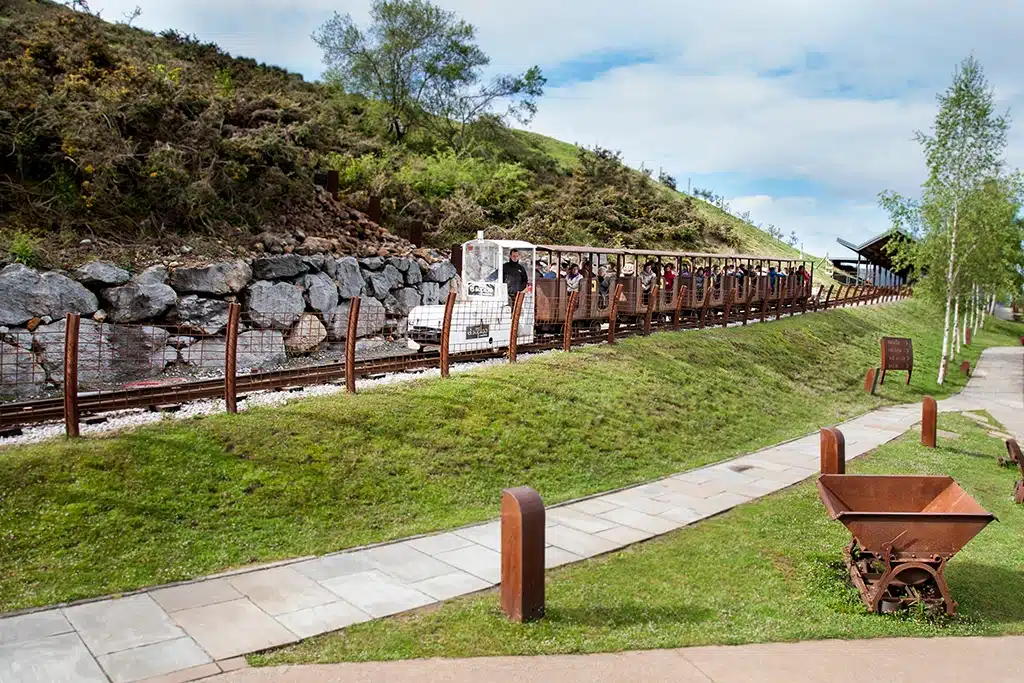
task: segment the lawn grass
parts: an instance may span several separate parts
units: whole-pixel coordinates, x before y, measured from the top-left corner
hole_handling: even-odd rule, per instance
[[[939,315],[916,301],[879,306],[837,310],[742,328],[659,334],[469,373],[344,396],[305,400],[283,407],[162,424],[113,437],[58,441],[0,451],[0,612],[96,596],[200,576],[252,563],[334,551],[496,517],[502,487],[532,485],[552,504],[693,468],[806,434],[889,402],[916,401],[926,392],[941,397],[961,389],[966,380],[955,371],[942,389],[934,384],[941,332]],[[862,392],[863,373],[878,362],[880,337],[889,333],[914,338],[917,370],[908,388],[896,372],[877,398]],[[1014,343],[1024,327],[992,319],[964,357],[973,363],[986,346]]]
[[[1016,473],[995,463],[1005,448],[972,421],[959,415],[941,415],[939,427],[961,435],[956,439],[940,439],[937,450],[924,449],[914,431],[849,464],[850,473],[949,474],[997,518],[949,564],[946,574],[960,613],[952,619],[932,619],[920,613],[870,615],[849,581],[841,555],[850,535],[840,523],[829,521],[812,480],[652,541],[610,555],[548,572],[546,619],[530,625],[512,624],[499,613],[495,591],[455,600],[422,612],[363,624],[249,659],[256,665],[418,658],[583,653],[692,646],[844,638],[1024,634],[1024,601],[1020,600],[1024,571],[1024,507],[1013,504],[1011,494]]]

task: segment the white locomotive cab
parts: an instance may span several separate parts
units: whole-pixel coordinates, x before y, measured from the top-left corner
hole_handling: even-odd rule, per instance
[[[454,305],[449,342],[449,353],[502,348],[509,346],[511,327],[512,309],[505,280],[505,270],[513,251],[518,252],[518,259],[527,273],[527,288],[519,324],[518,339],[519,344],[533,343],[534,337],[534,287],[536,247],[528,242],[505,240],[486,240],[479,231],[477,239],[463,244],[461,287]],[[409,330],[413,338],[421,342],[439,344],[444,320],[445,304],[418,306],[411,311],[409,317]]]

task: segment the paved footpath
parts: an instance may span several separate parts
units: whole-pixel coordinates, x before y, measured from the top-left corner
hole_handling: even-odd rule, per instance
[[[364,549],[243,570],[172,586],[161,587],[114,599],[109,598],[0,619],[0,682],[5,683],[133,683],[137,681],[183,682],[211,676],[245,666],[244,655],[492,587],[500,577],[500,528],[497,520],[483,524]],[[819,464],[817,433],[758,452],[635,487],[548,509],[546,566],[550,568],[595,556],[672,531],[814,476]],[[1024,347],[987,349],[965,393],[940,403],[942,411],[988,409],[1018,436],[1024,436]],[[919,404],[879,409],[840,425],[846,439],[847,458],[857,457],[906,432],[920,420]],[[870,676],[877,681],[886,680],[887,670],[872,668]],[[434,680],[472,680],[448,677],[439,670]],[[748,680],[709,677],[691,680]],[[281,680],[337,680],[312,677]],[[1004,649],[1011,657],[1017,648]],[[681,673],[685,659],[678,659]]]

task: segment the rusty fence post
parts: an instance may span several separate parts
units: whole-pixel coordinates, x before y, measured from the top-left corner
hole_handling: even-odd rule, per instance
[[[567,302],[565,320],[563,327],[563,350],[567,352],[571,350],[572,332],[572,325],[578,299],[579,292],[575,291],[570,294]]]
[[[505,489],[502,494],[501,513],[501,572],[500,605],[503,612],[514,622],[526,622],[540,619],[544,616],[545,608],[544,566],[545,562],[545,512],[542,500],[536,491],[528,487]]]
[[[239,328],[240,304],[232,302],[229,306],[225,343],[225,391],[224,396],[227,413],[237,413],[237,390],[236,386],[237,370],[237,348]]]
[[[933,397],[927,396],[923,399],[922,410],[922,433],[921,442],[925,447],[932,448],[936,448],[937,430],[937,405],[936,401]]]
[[[872,368],[868,370],[865,379],[864,388],[865,392],[874,395],[878,386],[879,370],[878,368]]]
[[[358,332],[358,323],[360,312],[360,297],[352,297],[349,303],[349,312],[347,324],[345,347],[345,369],[346,391],[350,393],[356,393],[356,372],[355,368],[356,358],[356,344]]]
[[[962,361],[960,368],[961,373],[968,377],[970,377],[971,372],[970,367],[970,361]]]
[[[756,284],[752,286],[748,276],[746,280],[746,287],[747,293],[745,300],[742,323],[744,327],[748,324],[750,311],[755,294],[757,289]]]
[[[829,427],[820,430],[820,474],[845,475],[845,437],[839,429],[834,427]]]
[[[333,199],[338,200],[339,194],[339,187],[340,175],[338,170],[329,170],[327,173],[327,191],[332,195]]]
[[[723,327],[728,327],[729,323],[736,291],[735,289],[730,289],[726,296],[723,314]]]
[[[64,413],[66,434],[68,438],[75,438],[79,436],[78,380],[78,354],[80,323],[80,315],[76,313],[68,313],[66,319],[64,354],[64,383],[63,387]]]
[[[442,326],[440,345],[440,371],[442,377],[449,377],[449,351],[452,320],[457,293],[454,291],[450,291],[446,302]]]
[[[623,294],[624,284],[618,283],[615,288],[613,297],[610,305],[609,320],[608,343],[614,346],[615,340],[617,328],[617,317],[618,303]]]
[[[702,305],[700,316],[699,329],[705,329],[707,312],[709,308],[714,288],[710,278],[705,278],[705,296]]]
[[[687,285],[681,285],[677,298],[673,320],[673,330],[679,331],[681,319],[681,310],[688,291]]]
[[[653,310],[656,306],[657,299],[660,293],[660,287],[654,286],[648,296],[649,296],[647,308],[645,315],[644,326],[644,335],[650,335],[652,327],[652,320]]]
[[[511,364],[517,362],[517,354],[519,327],[521,314],[525,297],[525,291],[520,291],[516,296],[512,311],[512,316],[510,326],[510,333],[508,357]]]
[[[786,287],[780,279],[776,281],[778,282],[779,296],[776,309],[776,320],[780,320],[782,317],[786,299]]]

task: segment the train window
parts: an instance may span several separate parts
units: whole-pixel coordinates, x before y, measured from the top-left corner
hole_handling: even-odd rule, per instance
[[[501,247],[493,242],[481,241],[466,244],[463,266],[467,282],[497,282],[500,268]]]

